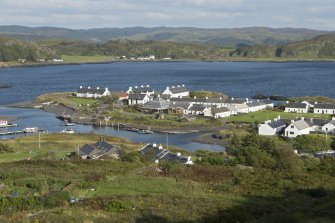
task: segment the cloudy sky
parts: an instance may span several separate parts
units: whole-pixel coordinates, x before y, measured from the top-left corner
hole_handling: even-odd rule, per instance
[[[225,28],[259,26],[276,27],[294,27],[309,28],[323,30],[335,30],[335,0],[1,0],[0,13],[0,25],[50,26],[73,28],[129,27],[138,26],[153,27],[160,26],[185,27]]]

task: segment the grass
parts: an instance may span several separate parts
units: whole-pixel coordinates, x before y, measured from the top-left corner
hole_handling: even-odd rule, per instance
[[[319,118],[330,119],[330,115],[323,114],[305,113],[289,113],[281,111],[269,110],[262,110],[264,111],[259,111],[241,115],[242,116],[231,116],[226,118],[226,120],[234,122],[255,123],[255,122],[262,123],[267,120],[272,120],[278,117],[279,115],[281,119],[294,119],[302,117],[311,118]]]
[[[116,59],[114,58],[116,57],[108,56],[98,55],[90,56],[68,55],[62,55],[62,59],[63,58],[65,63],[87,63],[104,62],[108,62]]]

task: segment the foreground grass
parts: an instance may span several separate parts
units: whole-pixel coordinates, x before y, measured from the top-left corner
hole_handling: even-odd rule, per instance
[[[226,120],[234,122],[255,123],[255,122],[262,123],[267,120],[272,120],[278,117],[279,115],[281,119],[294,119],[302,117],[309,118],[320,118],[329,119],[332,117],[329,115],[324,114],[304,113],[290,113],[281,111],[269,110],[262,110],[264,111],[259,111],[246,114],[243,114],[239,116],[231,116],[226,118]]]

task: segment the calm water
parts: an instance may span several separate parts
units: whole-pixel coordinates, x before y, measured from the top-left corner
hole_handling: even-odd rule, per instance
[[[203,89],[210,90],[221,91],[231,96],[238,97],[249,97],[258,93],[288,96],[321,95],[335,97],[335,63],[324,62],[316,63],[261,63],[247,62],[243,63],[235,62],[146,62],[142,63],[130,62],[119,63],[101,64],[67,65],[19,68],[0,69],[0,82],[11,84],[14,86],[8,89],[0,89],[0,105],[4,105],[17,102],[30,100],[39,95],[47,92],[72,91],[76,91],[80,85],[100,86],[101,87],[106,86],[113,90],[125,90],[130,86],[145,84],[149,84],[157,90],[162,90],[168,85],[186,84],[191,90],[199,90]]]
[[[231,62],[150,62],[140,63],[118,62],[106,64],[66,65],[17,68],[0,69],[0,83],[12,84],[12,88],[0,89],[0,106],[30,100],[43,93],[51,92],[76,91],[80,85],[96,87],[107,87],[111,90],[126,90],[129,86],[149,84],[156,90],[162,90],[168,85],[184,84],[192,90],[207,90],[220,91],[230,96],[239,97],[250,97],[257,93],[287,96],[322,95],[335,98],[335,63],[322,62],[318,63],[257,63],[249,62],[245,63]],[[0,115],[11,115],[18,116],[19,129],[35,126],[46,129],[51,132],[58,132],[65,128],[60,120],[56,119],[54,115],[39,110],[21,109],[16,109],[0,107]],[[166,143],[166,134],[141,135],[125,131],[120,131],[110,128],[97,129],[90,126],[77,125],[73,128],[81,132],[94,132],[128,138],[136,142],[147,142]],[[214,145],[200,144],[190,141],[198,134],[188,134],[186,135],[169,135],[169,143],[190,150],[202,149],[219,150],[224,148]]]

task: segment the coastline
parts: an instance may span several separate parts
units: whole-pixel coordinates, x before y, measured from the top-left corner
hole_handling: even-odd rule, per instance
[[[223,62],[221,63],[228,62],[243,62],[266,63],[318,63],[322,62],[329,63],[334,63],[335,59],[286,59],[288,58],[282,59],[276,59],[270,58],[272,59],[262,58],[226,58],[228,59],[214,60],[188,59],[166,60],[152,60],[148,61],[134,60],[121,60],[99,61],[94,61],[76,62],[72,62],[52,63],[54,62],[46,63],[26,63],[10,62],[8,63],[4,62],[0,62],[0,69],[12,68],[39,67],[49,66],[70,65],[74,65],[95,64],[107,64],[124,62],[127,63],[139,63],[162,62],[170,63],[179,62]]]

